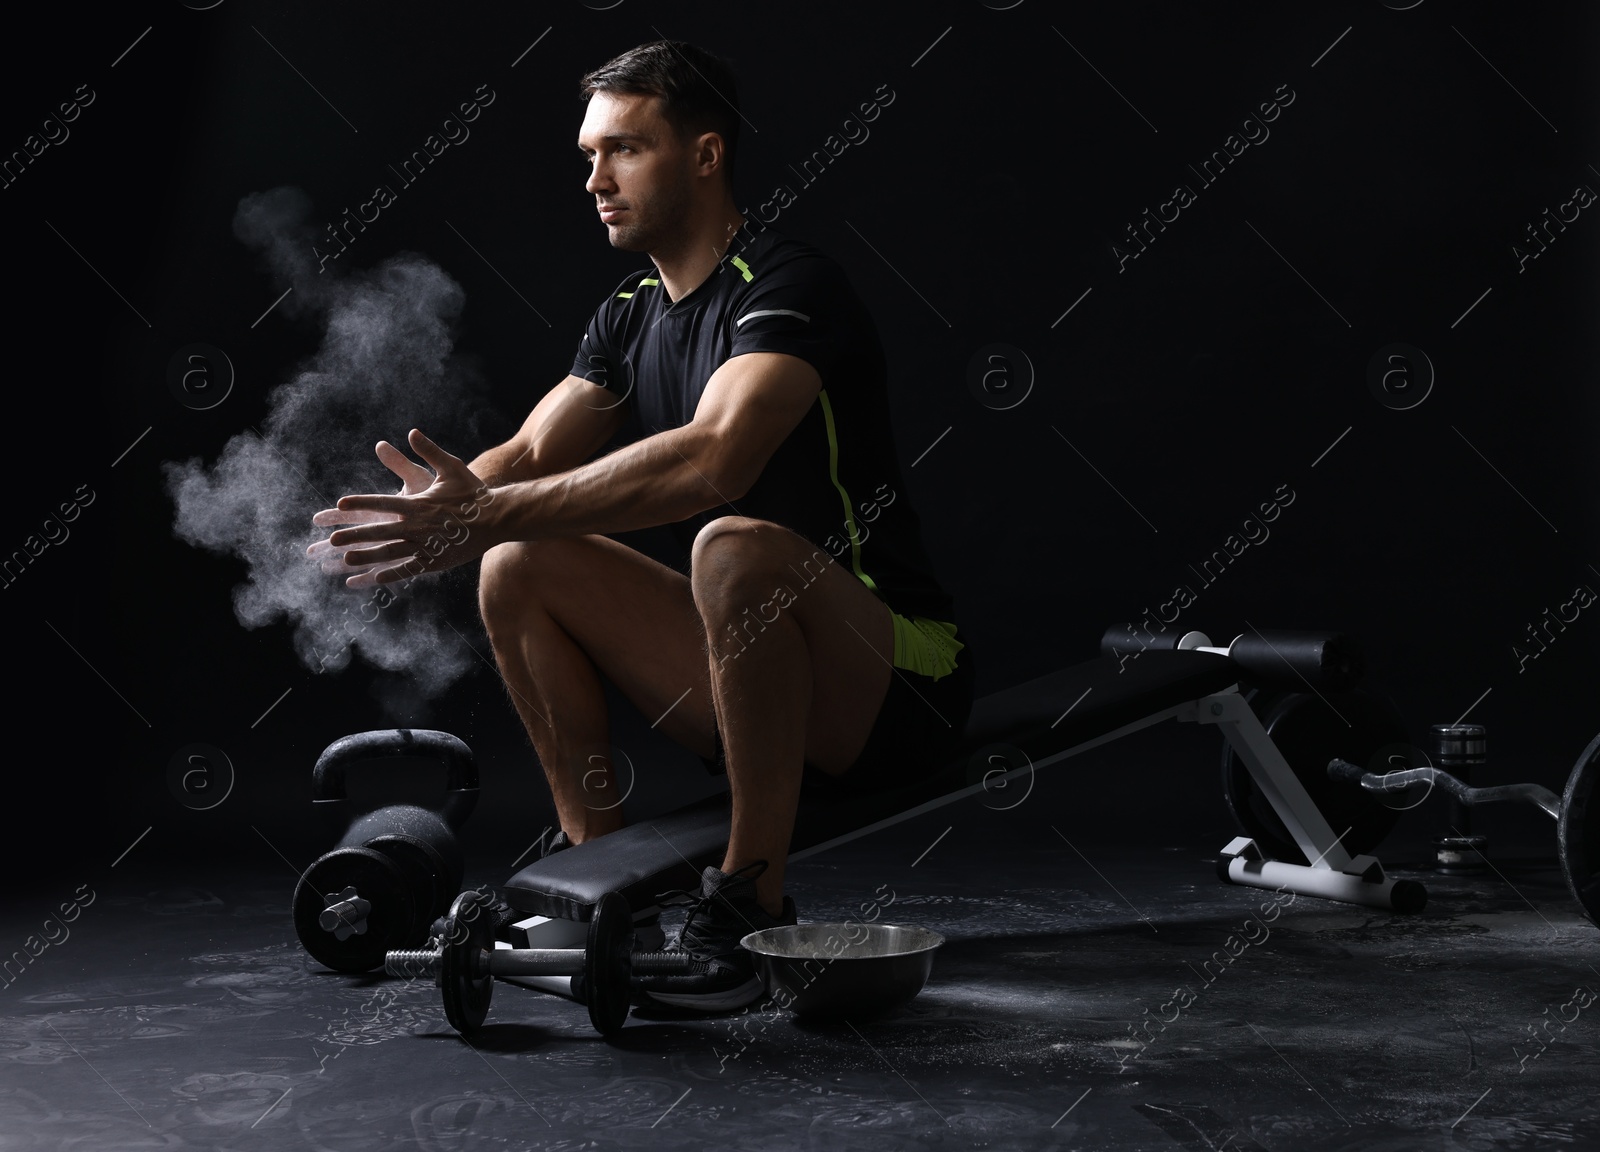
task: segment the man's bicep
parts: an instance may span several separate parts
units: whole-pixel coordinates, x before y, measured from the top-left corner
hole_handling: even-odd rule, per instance
[[[708,432],[707,442],[713,468],[731,493],[742,494],[755,482],[776,450],[796,427],[814,403],[823,386],[819,373],[809,362],[796,356],[773,352],[753,352],[731,357],[713,373],[700,399],[692,423]]]
[[[548,475],[569,470],[585,462],[597,452],[621,426],[627,414],[627,399],[570,373],[538,402],[518,434],[524,456],[523,464],[531,468],[531,475]]]

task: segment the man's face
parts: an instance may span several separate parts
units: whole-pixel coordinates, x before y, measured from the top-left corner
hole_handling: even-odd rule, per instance
[[[659,96],[596,92],[590,99],[577,143],[592,167],[585,188],[594,196],[613,247],[629,251],[650,251],[670,248],[673,235],[687,226],[693,175],[692,152],[659,113]]]

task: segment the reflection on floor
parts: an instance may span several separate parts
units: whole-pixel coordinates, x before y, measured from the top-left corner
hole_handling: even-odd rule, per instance
[[[431,1148],[1049,1149],[1392,1149],[1600,1147],[1600,988],[1600,930],[1579,916],[1552,864],[1499,862],[1500,874],[1468,879],[1426,875],[1430,907],[1411,919],[1302,898],[1275,908],[1273,893],[1219,885],[1204,847],[1070,850],[1048,830],[995,847],[954,835],[921,856],[939,831],[920,822],[792,867],[789,886],[804,920],[846,919],[892,897],[882,920],[931,927],[947,937],[922,996],[886,1019],[811,1026],[774,1009],[715,1019],[632,1019],[613,1045],[592,1034],[581,1005],[500,984],[485,1028],[468,1045],[447,1026],[433,985],[326,973],[303,955],[290,927],[288,869],[221,875],[122,871],[44,939],[41,912],[12,910],[0,924],[11,959],[0,1026],[0,1148],[188,1147]]]

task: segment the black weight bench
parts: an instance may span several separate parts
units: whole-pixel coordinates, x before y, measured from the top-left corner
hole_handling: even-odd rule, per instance
[[[1166,719],[1218,724],[1311,865],[1265,860],[1253,840],[1238,836],[1224,850],[1218,873],[1227,881],[1406,911],[1419,908],[1426,895],[1416,882],[1389,879],[1372,856],[1350,857],[1238,689],[1273,682],[1296,688],[1344,687],[1361,674],[1338,634],[1257,632],[1218,649],[1200,632],[1163,640],[1115,629],[1107,634],[1102,656],[975,700],[959,754],[921,782],[863,796],[802,792],[789,858],[795,861],[999,785]],[[730,830],[730,797],[724,792],[551,855],[520,870],[501,889],[510,906],[530,917],[527,944],[537,947],[588,919],[606,892],[621,892],[636,912],[653,907],[658,894],[669,889],[698,890],[702,868],[722,862]],[[541,936],[533,917],[569,923]]]

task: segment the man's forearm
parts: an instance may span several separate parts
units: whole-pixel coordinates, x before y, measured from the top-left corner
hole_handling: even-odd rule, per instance
[[[555,474],[494,486],[488,476],[482,477],[492,485],[487,503],[496,539],[511,540],[622,532],[679,521],[742,496],[714,474],[715,440],[713,432],[690,425],[657,433],[575,468]]]
[[[469,463],[470,468],[489,488],[497,488],[511,483],[519,479],[527,479],[540,473],[531,453],[518,437],[483,452]]]

